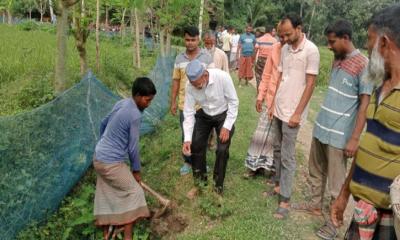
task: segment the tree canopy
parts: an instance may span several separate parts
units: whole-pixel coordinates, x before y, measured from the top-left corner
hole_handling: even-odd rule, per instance
[[[393,0],[339,0],[333,1],[325,0],[206,0],[204,5],[203,28],[207,30],[209,21],[216,21],[218,25],[229,25],[242,30],[248,22],[255,27],[264,26],[268,24],[276,25],[283,16],[290,12],[295,12],[303,18],[304,30],[312,40],[319,44],[324,44],[323,32],[327,24],[339,18],[347,19],[353,23],[354,31],[354,41],[358,47],[362,47],[366,38],[365,23],[374,12],[397,1]],[[122,25],[129,24],[129,13],[126,9],[137,8],[143,25],[149,25],[154,26],[154,31],[165,31],[164,34],[180,35],[184,26],[189,25],[199,26],[200,1],[184,0],[163,0],[159,1],[151,0],[100,0],[101,10],[101,22],[106,25]],[[4,16],[9,15],[27,18],[31,16],[39,20],[45,16],[49,19],[49,0],[0,0],[0,12]],[[96,0],[84,0],[89,16],[95,12]],[[55,7],[59,0],[53,0]]]

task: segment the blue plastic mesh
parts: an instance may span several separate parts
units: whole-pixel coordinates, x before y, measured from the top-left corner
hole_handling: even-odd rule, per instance
[[[83,80],[52,101],[32,111],[12,116],[0,117],[0,240],[13,239],[20,230],[33,221],[42,221],[51,213],[55,211],[64,197],[79,180],[91,164],[94,148],[99,136],[99,127],[102,119],[120,98],[115,95],[90,73]],[[150,107],[144,113],[141,128],[141,134],[151,132],[168,110],[168,99],[174,59],[170,57],[158,58],[156,65],[148,76],[154,81],[158,92]]]

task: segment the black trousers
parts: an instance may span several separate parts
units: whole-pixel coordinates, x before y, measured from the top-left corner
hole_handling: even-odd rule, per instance
[[[220,143],[219,135],[226,118],[226,112],[213,116],[208,115],[200,108],[195,115],[195,124],[192,139],[191,149],[192,167],[195,184],[203,183],[207,181],[206,160],[206,156],[208,140],[209,135],[213,128],[215,128],[217,133],[217,142],[216,157],[213,174],[213,179],[216,187],[219,191],[223,191],[223,185],[227,164],[229,157],[229,148],[234,131],[234,125],[232,127],[228,141],[224,143]]]

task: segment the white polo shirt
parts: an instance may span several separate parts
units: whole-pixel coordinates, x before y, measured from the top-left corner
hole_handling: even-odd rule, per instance
[[[278,69],[278,71],[282,73],[282,77],[275,99],[275,107],[274,116],[284,122],[288,122],[295,111],[299,103],[306,86],[306,74],[318,75],[319,71],[320,54],[316,45],[307,39],[305,34],[303,40],[297,49],[293,49],[291,45],[286,44],[282,47],[281,54],[281,60]],[[304,122],[307,117],[308,109],[308,103],[301,117],[301,122]]]

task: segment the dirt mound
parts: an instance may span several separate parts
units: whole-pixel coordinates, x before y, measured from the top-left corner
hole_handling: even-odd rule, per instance
[[[174,202],[169,208],[161,217],[157,218],[153,218],[151,219],[150,228],[153,235],[158,237],[162,237],[168,239],[168,237],[175,236],[176,234],[181,232],[185,230],[185,229],[188,225],[188,221],[186,216],[181,213],[179,213],[177,209],[179,208],[177,206]]]

